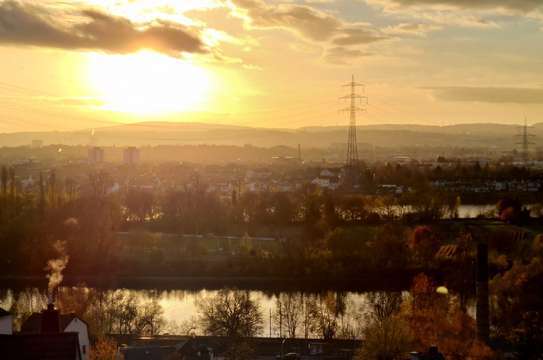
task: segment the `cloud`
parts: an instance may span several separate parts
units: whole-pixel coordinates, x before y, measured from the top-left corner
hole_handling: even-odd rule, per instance
[[[505,87],[431,87],[426,89],[432,90],[437,98],[446,101],[470,102],[493,103],[529,104],[543,104],[543,88],[527,88]]]
[[[187,28],[172,23],[161,21],[156,21],[145,26],[140,26],[125,18],[112,16],[96,10],[84,10],[78,13],[75,21],[71,21],[64,24],[54,20],[55,14],[50,13],[44,8],[26,5],[12,0],[0,3],[0,44],[21,45],[84,50],[99,50],[116,53],[129,53],[144,49],[150,49],[170,55],[177,55],[182,52],[197,53],[204,53],[206,50],[201,40]]]
[[[244,10],[251,24],[258,27],[277,27],[292,30],[305,37],[311,40],[318,41],[324,41],[328,40],[337,33],[342,24],[340,20],[329,14],[317,10],[309,6],[304,5],[288,4],[269,5],[260,0],[232,0],[232,3],[238,8]]]
[[[334,47],[327,50],[325,55],[325,59],[329,62],[333,64],[340,65],[346,65],[350,64],[353,60],[358,59],[364,57],[371,56],[372,54],[359,49],[352,49],[352,48],[337,46],[339,47]]]
[[[334,38],[332,42],[337,45],[344,46],[366,44],[390,38],[390,36],[376,32],[375,30],[371,30],[368,26],[364,26],[360,25],[359,27],[351,26],[342,28],[339,32],[342,34]]]
[[[388,38],[377,30],[372,28],[370,24],[362,23],[346,23],[335,16],[319,10],[307,5],[291,4],[285,4],[269,5],[261,0],[231,0],[236,7],[244,10],[249,21],[254,26],[263,28],[270,27],[282,28],[293,31],[307,39],[318,42],[322,42],[331,41],[335,44],[344,46],[366,44]]]
[[[399,6],[449,6],[464,9],[505,9],[523,12],[529,12],[537,9],[543,7],[543,4],[541,0],[373,0],[373,2],[377,2]]]
[[[59,97],[41,96],[39,97],[35,97],[36,100],[50,103],[56,105],[66,106],[85,107],[99,107],[104,105],[103,101],[99,99],[91,97]]]
[[[442,29],[442,27],[434,24],[420,23],[401,23],[396,25],[387,27],[383,31],[388,34],[393,35],[405,35],[426,36],[426,34],[433,31],[437,31]]]
[[[500,27],[499,23],[504,17],[519,16],[527,16],[536,19],[541,15],[543,8],[543,2],[539,0],[421,0],[365,0],[368,4],[376,6],[387,14],[391,14],[399,16],[403,18],[406,16],[419,20],[430,21],[437,24],[476,28],[482,28],[491,29]]]
[[[308,5],[287,3],[271,5],[261,0],[230,0],[236,16],[241,16],[252,26],[259,28],[280,28],[293,32],[309,41],[325,45],[325,59],[334,63],[344,63],[349,59],[354,59],[367,55],[367,52],[359,47],[380,41],[390,39],[390,35],[386,34],[366,23],[357,23],[344,21],[334,15],[314,8]]]

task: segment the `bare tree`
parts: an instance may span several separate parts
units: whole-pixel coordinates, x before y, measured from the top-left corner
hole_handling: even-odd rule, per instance
[[[276,310],[274,318],[275,326],[279,328],[280,332],[280,336],[282,336],[282,328],[285,327],[287,336],[290,338],[295,338],[298,327],[300,324],[302,315],[301,311],[303,306],[301,294],[289,293],[281,293],[276,300]]]
[[[248,292],[225,289],[219,291],[217,295],[203,300],[199,303],[200,321],[199,321],[204,333],[217,336],[242,337],[251,337],[260,333],[262,329],[263,318],[257,303],[250,299]]]

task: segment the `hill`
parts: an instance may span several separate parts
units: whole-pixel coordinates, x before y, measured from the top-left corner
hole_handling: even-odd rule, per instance
[[[333,146],[340,146],[346,142],[347,127],[306,127],[295,129],[267,128],[259,128],[240,126],[199,123],[143,122],[98,128],[93,131],[89,129],[69,132],[25,132],[0,134],[0,146],[18,146],[29,145],[33,139],[40,139],[44,145],[53,144],[79,145],[94,144],[105,146],[173,145],[178,144],[190,145],[201,144],[242,146],[248,144],[263,147],[271,147],[281,145],[294,147],[300,144],[305,147],[326,148]],[[519,133],[519,126],[487,123],[477,123],[445,126],[434,126],[409,124],[403,125],[370,125],[358,127],[358,143],[379,147],[440,147],[463,148],[482,148],[500,150],[512,150],[515,146],[515,135]],[[530,127],[530,132],[536,135],[535,142],[543,140],[543,122]]]

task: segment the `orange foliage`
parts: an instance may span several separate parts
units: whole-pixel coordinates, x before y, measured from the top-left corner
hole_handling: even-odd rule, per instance
[[[492,350],[482,343],[476,340],[476,328],[474,319],[460,309],[457,303],[448,296],[436,293],[436,288],[429,277],[423,274],[419,274],[414,279],[411,291],[412,300],[404,315],[409,325],[414,338],[416,347],[423,352],[432,345],[437,345],[439,349],[447,359],[490,359],[494,356]]]
[[[89,355],[89,360],[116,360],[120,359],[118,352],[117,343],[113,340],[105,337],[97,340],[93,347],[91,349]]]
[[[408,242],[408,245],[418,259],[422,261],[431,261],[435,253],[439,248],[440,243],[433,231],[430,227],[426,226],[417,226],[414,231]]]

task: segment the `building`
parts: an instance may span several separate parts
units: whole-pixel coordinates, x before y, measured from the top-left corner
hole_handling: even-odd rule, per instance
[[[74,314],[59,314],[58,310],[55,310],[52,304],[49,304],[47,309],[42,311],[41,313],[34,313],[21,325],[21,334],[29,334],[64,333],[73,333],[77,334],[80,358],[82,360],[87,360],[90,343],[89,339],[88,326],[86,322],[78,317]]]
[[[11,335],[13,331],[12,327],[13,321],[13,319],[12,314],[5,310],[1,308],[0,309],[0,335]]]
[[[82,360],[77,335],[76,333],[48,333],[46,334],[24,334],[0,335],[0,358],[5,359],[43,360]]]
[[[98,147],[90,147],[88,151],[88,159],[89,163],[93,164],[102,163],[104,160],[104,151],[102,148]]]
[[[39,139],[33,139],[31,143],[31,148],[36,149],[38,149],[42,147],[43,145],[43,141]]]
[[[166,335],[140,338],[120,335],[115,337],[118,343],[126,344],[119,349],[125,360],[154,359],[162,359],[167,358],[171,359],[190,360],[204,359],[211,360],[225,359],[227,353],[232,351],[234,344],[231,338],[210,336],[196,336],[192,337],[182,336],[170,336]],[[283,359],[318,360],[352,360],[357,350],[361,345],[361,341],[353,340],[292,339],[278,338],[255,338],[242,338],[243,343],[247,344],[254,351],[252,358],[256,360]]]
[[[341,183],[341,169],[324,169],[320,171],[319,176],[313,179],[311,183],[321,188],[325,189],[334,190],[338,189]]]
[[[24,322],[20,333],[13,333],[13,319],[10,313],[0,308],[0,358],[7,359],[41,360],[45,359],[52,360],[87,360],[89,345],[87,324],[73,315],[61,315],[50,303],[47,308],[40,313],[33,313],[28,320]]]
[[[131,165],[138,163],[140,160],[140,151],[138,148],[134,147],[129,147],[124,150],[123,155],[123,160],[124,164]]]

